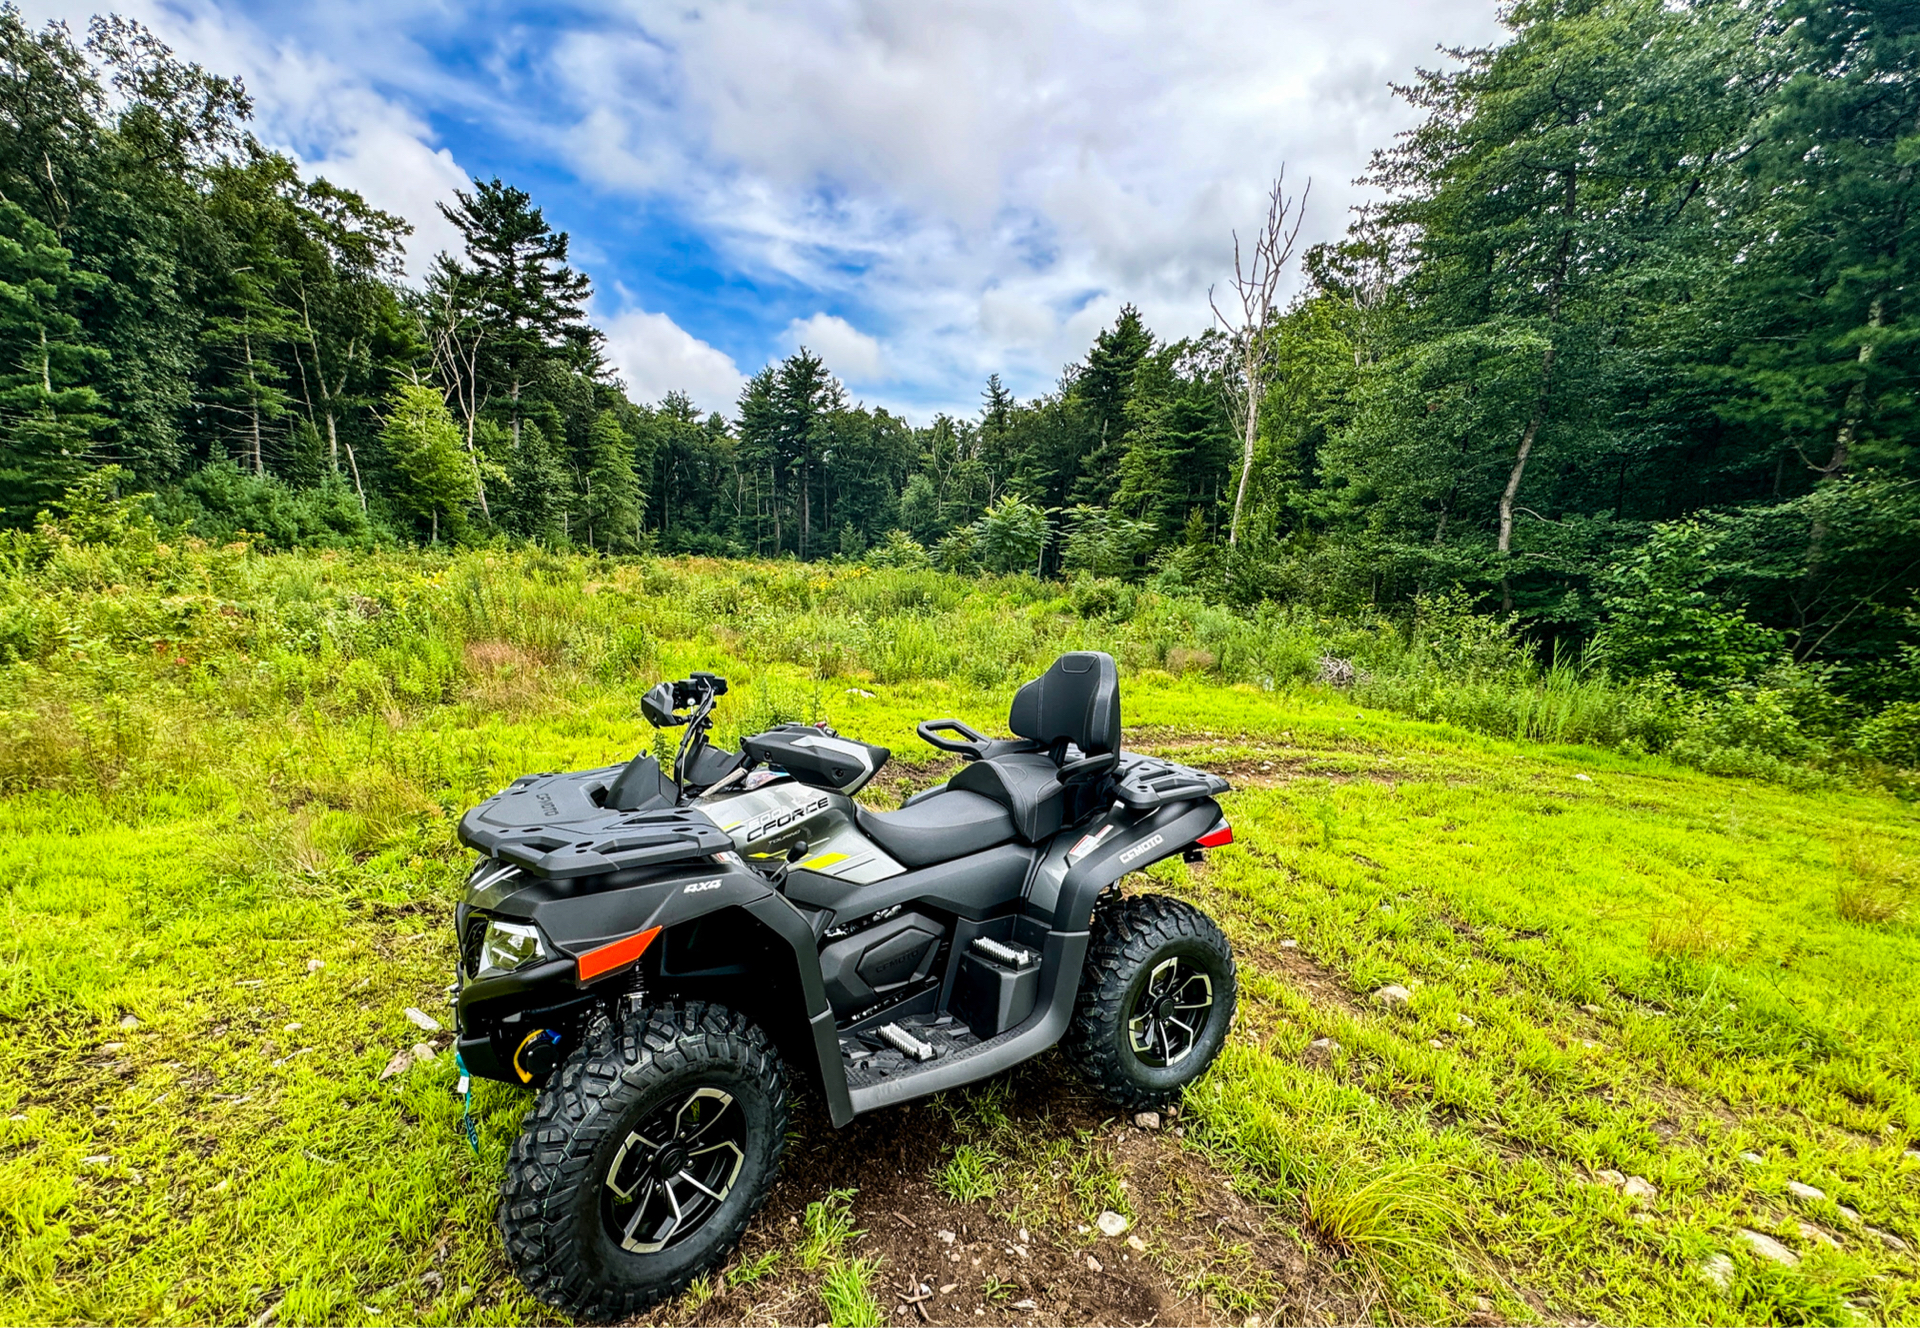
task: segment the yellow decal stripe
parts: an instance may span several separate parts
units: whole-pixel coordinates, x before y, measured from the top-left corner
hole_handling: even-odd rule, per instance
[[[806,870],[821,871],[847,859],[848,854],[835,852],[818,855],[799,864]]]

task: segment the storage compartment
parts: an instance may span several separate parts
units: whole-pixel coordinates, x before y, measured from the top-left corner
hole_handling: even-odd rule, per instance
[[[991,1037],[1017,1026],[1031,1016],[1038,994],[1041,963],[1037,950],[979,937],[961,955],[949,1009],[979,1037]]]
[[[889,758],[889,749],[849,739],[809,725],[787,724],[741,740],[746,758],[784,770],[798,781],[813,787],[828,788],[850,795],[866,784]]]
[[[946,928],[924,915],[909,912],[885,919],[827,945],[820,953],[823,983],[836,1015],[843,1018],[889,997],[904,994],[912,984],[925,981],[933,969]]]

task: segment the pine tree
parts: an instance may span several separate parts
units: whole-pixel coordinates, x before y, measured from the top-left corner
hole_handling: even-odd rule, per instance
[[[0,199],[0,520],[22,526],[84,473],[88,451],[109,423],[103,413],[104,400],[91,382],[107,359],[105,353],[86,344],[79,319],[69,312],[80,294],[99,285],[99,278],[73,270],[71,253],[57,243],[54,233],[15,204]]]
[[[465,264],[446,258],[441,265],[442,280],[462,293],[461,303],[472,305],[485,329],[480,370],[505,416],[516,446],[527,414],[526,393],[542,384],[545,361],[557,361],[569,370],[597,375],[604,370],[599,355],[600,333],[586,320],[585,305],[591,295],[590,279],[568,266],[569,234],[554,231],[526,192],[495,179],[455,193],[455,204],[439,204],[442,214],[460,230],[466,246]]]
[[[1134,305],[1124,305],[1114,325],[1099,334],[1072,386],[1073,395],[1080,406],[1087,439],[1070,492],[1071,502],[1098,505],[1109,503],[1118,485],[1118,461],[1124,451],[1128,426],[1126,405],[1132,393],[1134,373],[1153,347],[1154,339]]]
[[[587,545],[611,551],[616,546],[631,547],[637,542],[644,499],[635,463],[635,446],[613,409],[603,409],[594,421],[588,442],[587,461],[582,477],[581,510],[585,524],[584,539]]]

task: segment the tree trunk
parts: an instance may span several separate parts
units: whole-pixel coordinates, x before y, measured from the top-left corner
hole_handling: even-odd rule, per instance
[[[367,509],[367,502],[357,467],[357,461],[351,443],[346,443],[345,448],[357,497],[364,513]]]
[[[254,473],[259,476],[264,474],[258,386],[254,371],[254,362],[251,350],[250,336],[243,334],[243,345],[250,399],[250,413],[252,448],[252,462]]]
[[[1860,367],[1861,375],[1849,389],[1841,421],[1836,431],[1833,450],[1827,465],[1819,469],[1824,479],[1845,475],[1850,466],[1852,448],[1858,427],[1866,412],[1866,395],[1865,372],[1874,355],[1875,347],[1873,341],[1865,341],[1859,346],[1856,362]],[[1876,329],[1882,325],[1884,316],[1883,298],[1876,296],[1870,306],[1869,326]]]
[[[1563,298],[1565,281],[1569,265],[1576,199],[1577,171],[1570,167],[1565,170],[1563,214],[1564,225],[1548,293],[1547,344],[1542,354],[1539,386],[1533,410],[1525,427],[1508,480],[1499,503],[1499,529],[1497,549],[1502,563],[1502,590],[1503,612],[1512,612],[1512,591],[1506,562],[1510,558],[1514,505],[1530,453],[1550,405],[1552,373],[1555,356],[1554,335]]]
[[[1244,359],[1243,372],[1247,394],[1247,406],[1244,425],[1243,454],[1230,528],[1229,545],[1236,547],[1242,524],[1243,512],[1253,466],[1259,421],[1259,409],[1263,386],[1254,342],[1250,340],[1250,347]]]

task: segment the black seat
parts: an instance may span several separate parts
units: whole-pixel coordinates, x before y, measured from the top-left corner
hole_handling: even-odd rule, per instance
[[[1015,824],[1006,807],[977,793],[948,789],[921,796],[894,812],[879,813],[860,808],[855,812],[858,827],[900,863],[912,869],[982,851],[1014,838]]]
[[[1019,688],[1012,704],[1008,726],[1024,741],[1022,751],[998,750],[961,768],[948,783],[951,790],[975,793],[1007,809],[1019,838],[1036,843],[1057,832],[1070,814],[1068,790],[1088,775],[1098,776],[1111,768],[1120,749],[1121,733],[1117,670],[1111,655],[1092,651],[1062,654],[1043,676]]]

